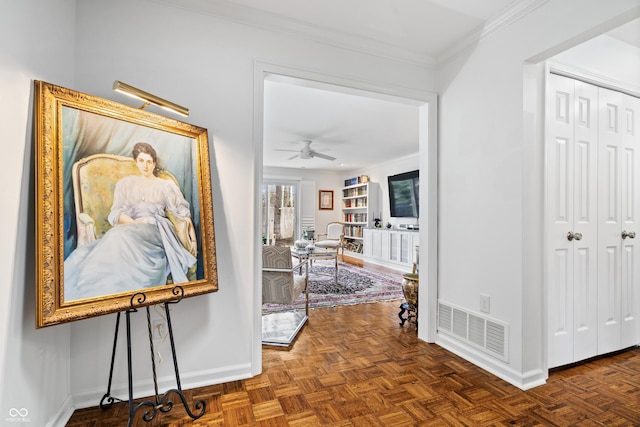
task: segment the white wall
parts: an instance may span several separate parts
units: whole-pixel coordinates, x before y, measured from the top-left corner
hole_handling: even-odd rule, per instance
[[[3,206],[0,210],[0,222],[3,226],[0,250],[0,425],[18,424],[44,426],[50,420],[67,418],[57,411],[71,410],[69,379],[69,326],[65,325],[35,330],[35,319],[35,187],[33,129],[33,79],[53,81],[66,85],[74,85],[74,50],[75,0],[36,0],[25,2],[0,0],[0,118],[0,140],[4,161],[0,172]],[[27,410],[26,420],[14,420],[12,409]]]
[[[438,341],[476,363],[523,387],[538,383],[546,378],[545,357],[546,346],[541,329],[544,319],[542,268],[542,197],[544,170],[540,109],[524,112],[525,65],[529,58],[546,59],[551,55],[587,39],[614,22],[637,16],[639,1],[551,0],[505,29],[483,40],[454,61],[444,64],[439,75],[440,115],[439,170],[440,174],[439,225],[439,298],[473,312],[479,313],[479,294],[491,296],[491,316],[510,324],[509,363],[504,363],[440,336]]]
[[[128,99],[111,92],[111,84],[117,79],[191,108],[191,115],[187,121],[209,129],[211,150],[213,194],[220,290],[216,293],[183,301],[174,308],[173,321],[184,388],[241,378],[259,372],[260,368],[252,365],[252,353],[261,351],[253,340],[253,313],[244,308],[252,306],[255,262],[250,247],[259,243],[254,240],[252,225],[256,209],[253,196],[252,144],[254,59],[330,74],[427,91],[433,88],[433,75],[424,69],[312,43],[300,38],[286,37],[217,19],[211,16],[147,1],[114,1],[84,0],[78,3],[76,89],[133,105]],[[80,406],[95,405],[104,392],[114,324],[114,315],[74,323],[71,327],[72,392]],[[134,362],[136,390],[140,395],[153,390],[149,381],[149,357],[140,322],[136,318],[133,329],[139,336],[134,342]],[[171,363],[166,363],[158,368],[163,387],[171,385]],[[125,359],[121,355],[115,381],[121,392],[125,379]],[[166,343],[160,350],[166,359],[170,354]]]

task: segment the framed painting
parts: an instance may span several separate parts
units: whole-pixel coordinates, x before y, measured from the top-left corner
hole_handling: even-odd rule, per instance
[[[216,291],[218,286],[208,140],[206,129],[114,102],[41,81],[34,81],[36,185],[36,323],[37,328],[130,309],[135,296],[144,293],[139,305],[152,305],[176,299],[176,288],[185,298]]]
[[[319,190],[319,209],[322,210],[333,210],[333,191],[331,190]]]

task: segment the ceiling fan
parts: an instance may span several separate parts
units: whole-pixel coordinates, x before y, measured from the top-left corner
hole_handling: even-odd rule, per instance
[[[332,161],[336,158],[313,150],[310,146],[312,142],[311,140],[303,140],[304,147],[300,150],[296,150],[276,149],[275,151],[295,152],[299,153],[287,159],[291,160],[297,157],[301,159],[310,159],[315,157],[324,159]]]

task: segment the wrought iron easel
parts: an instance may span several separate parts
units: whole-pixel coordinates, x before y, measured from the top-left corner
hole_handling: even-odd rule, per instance
[[[131,337],[130,314],[139,311],[136,307],[142,305],[146,300],[146,294],[142,292],[134,294],[130,301],[130,308],[125,311],[126,323],[128,376],[129,408],[129,418],[127,426],[131,426],[135,415],[140,409],[147,408],[142,417],[145,422],[153,421],[159,410],[164,413],[171,411],[174,403],[168,398],[173,394],[177,394],[181,400],[188,415],[195,420],[204,415],[207,403],[203,400],[196,401],[195,408],[199,412],[195,414],[190,410],[181,387],[180,378],[176,355],[169,305],[176,304],[181,301],[184,295],[184,290],[181,286],[177,286],[172,289],[172,295],[177,296],[175,300],[163,303],[165,309],[168,332],[171,346],[177,387],[166,391],[161,397],[158,391],[158,387],[150,312],[149,305],[146,306],[147,321],[155,394],[152,400],[145,400],[135,405],[133,394],[132,360],[131,351]],[[106,410],[110,408],[114,402],[122,402],[123,400],[111,396],[111,389],[121,311],[117,314],[113,347],[107,392],[102,398],[100,402],[101,409]]]

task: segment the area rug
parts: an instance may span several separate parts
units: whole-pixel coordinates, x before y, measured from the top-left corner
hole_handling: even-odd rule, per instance
[[[335,273],[334,266],[334,261],[315,261],[309,275],[309,296],[310,308],[328,307],[366,303],[399,299],[403,298],[402,285],[402,272],[387,274],[365,269],[338,261],[338,282],[336,286],[334,278]],[[305,297],[303,293],[292,306],[284,306],[280,304],[263,304],[263,313],[267,313],[291,308],[293,306],[299,307],[304,305]]]

